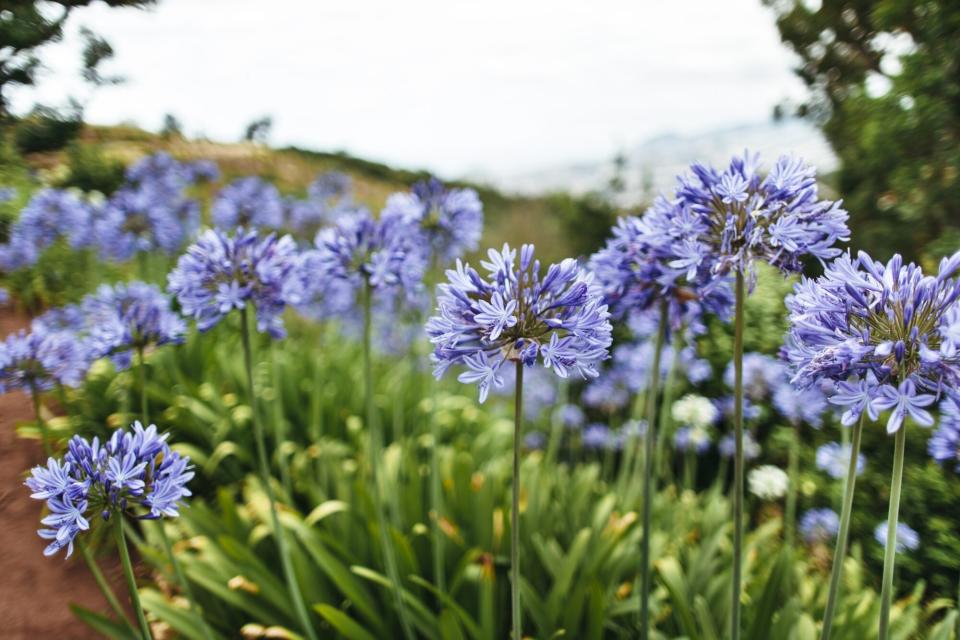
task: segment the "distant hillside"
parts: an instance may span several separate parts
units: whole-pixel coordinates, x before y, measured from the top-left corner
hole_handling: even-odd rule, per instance
[[[747,125],[689,136],[665,135],[650,139],[633,149],[625,151],[627,163],[623,175],[626,190],[617,198],[621,205],[630,206],[649,201],[657,193],[671,190],[675,183],[675,176],[685,171],[691,162],[700,161],[716,165],[724,165],[732,155],[740,153],[746,148],[760,152],[768,162],[783,154],[797,155],[818,167],[822,175],[836,169],[836,159],[821,133],[808,123],[796,119],[779,122],[767,122]],[[562,190],[577,194],[603,189],[614,175],[612,158],[546,168],[541,170],[517,175],[496,175],[484,176],[489,182],[510,193],[533,194]]]

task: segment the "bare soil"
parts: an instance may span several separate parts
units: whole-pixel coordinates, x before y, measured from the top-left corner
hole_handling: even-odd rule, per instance
[[[100,637],[73,616],[67,605],[74,603],[96,612],[109,614],[109,607],[77,551],[68,561],[61,554],[51,557],[42,555],[46,543],[36,535],[42,515],[42,502],[31,499],[23,481],[28,470],[44,460],[40,442],[18,438],[15,431],[16,423],[32,419],[32,408],[28,397],[19,391],[0,396],[0,636],[6,640],[37,639],[78,640]],[[121,602],[127,602],[119,564],[111,557],[101,557],[99,563]],[[27,326],[27,320],[7,312],[0,312],[0,337]]]

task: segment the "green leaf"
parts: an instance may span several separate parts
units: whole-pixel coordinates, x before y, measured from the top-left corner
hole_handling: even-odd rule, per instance
[[[336,629],[337,631],[349,640],[377,640],[377,637],[370,633],[345,613],[327,604],[322,603],[314,605],[314,610]]]
[[[98,633],[114,640],[138,640],[138,635],[133,633],[126,624],[117,622],[101,614],[89,610],[79,605],[74,604],[70,604],[69,607],[72,612],[78,619]]]

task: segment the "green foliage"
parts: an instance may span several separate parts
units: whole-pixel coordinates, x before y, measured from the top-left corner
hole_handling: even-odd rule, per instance
[[[598,193],[592,193],[581,196],[574,196],[567,193],[555,193],[548,196],[548,205],[558,219],[571,245],[571,254],[581,256],[588,256],[600,248],[609,237],[611,228],[615,223],[620,212],[608,198]]]
[[[18,122],[14,136],[16,147],[22,154],[60,150],[77,137],[83,125],[81,112],[75,109],[70,112],[65,112],[38,104],[30,114]]]
[[[955,250],[960,236],[960,143],[956,134],[960,124],[960,99],[956,71],[960,61],[960,6],[952,0],[892,0],[868,1],[824,0],[815,7],[801,0],[763,0],[774,8],[782,38],[801,58],[797,72],[811,90],[811,99],[798,110],[819,123],[842,164],[836,182],[850,212],[855,245],[884,256],[898,250],[913,259],[931,259]],[[896,63],[896,54],[888,51],[886,44],[897,39],[914,44]],[[887,92],[869,90],[885,82],[891,86]]]
[[[87,192],[96,191],[108,196],[121,186],[124,179],[125,167],[123,163],[106,155],[101,147],[93,145],[75,142],[68,147],[67,152],[68,173],[62,185],[64,187],[75,187]]]

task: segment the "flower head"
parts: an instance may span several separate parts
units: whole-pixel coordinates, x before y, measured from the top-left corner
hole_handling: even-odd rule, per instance
[[[798,159],[785,156],[780,158],[765,177],[760,174],[759,155],[745,152],[743,156],[734,158],[722,173],[698,163],[691,166],[692,175],[682,177],[676,193],[679,202],[688,207],[698,229],[697,241],[704,245],[704,252],[714,256],[713,270],[721,274],[736,271],[748,274],[753,283],[755,260],[765,261],[785,272],[800,272],[805,256],[812,256],[824,261],[836,257],[841,251],[833,245],[849,239],[848,216],[839,203],[819,199],[815,169]]]
[[[251,228],[278,229],[283,225],[284,205],[279,193],[275,186],[256,176],[248,176],[234,181],[224,187],[217,196],[212,206],[211,213],[213,223],[218,228],[229,231],[238,227]]]
[[[446,262],[462,256],[465,252],[477,250],[483,227],[483,206],[474,189],[448,189],[436,177],[415,184],[409,193],[398,193],[390,196],[380,218],[386,221],[395,218],[412,226],[419,238],[415,244],[428,249],[441,261]]]
[[[487,260],[481,263],[488,275],[485,279],[475,269],[458,261],[456,269],[446,271],[449,282],[439,285],[437,314],[427,322],[427,331],[434,345],[435,373],[439,378],[452,364],[466,365],[472,372],[485,374],[478,382],[496,385],[500,369],[506,362],[519,362],[528,367],[538,362],[563,378],[575,372],[584,378],[597,377],[597,364],[608,357],[612,330],[607,309],[599,294],[591,285],[591,279],[572,258],[551,266],[543,276],[532,245],[523,245],[518,264],[516,251],[505,245],[500,252],[490,249]]]
[[[948,400],[941,407],[940,425],[928,442],[928,454],[940,464],[953,464],[956,471],[960,473],[960,405]]]
[[[760,465],[749,472],[747,480],[749,491],[762,500],[776,500],[785,496],[789,483],[789,478],[784,470],[772,465]]]
[[[846,477],[853,448],[849,444],[845,445],[835,442],[831,442],[820,446],[816,452],[816,467],[835,479],[841,479]],[[863,454],[858,453],[856,471],[858,476],[864,471],[866,460]]]
[[[61,331],[48,332],[36,329],[31,334],[24,331],[10,335],[0,343],[0,394],[17,389],[45,391],[51,389],[58,384],[75,388],[81,383],[89,367],[91,359],[86,345],[70,333]]]
[[[96,437],[91,442],[80,436],[74,436],[62,461],[49,457],[46,467],[40,466],[34,468],[25,483],[32,492],[31,497],[46,501],[49,513],[41,522],[46,527],[38,532],[41,537],[51,541],[43,553],[50,556],[65,548],[69,558],[77,535],[89,529],[95,520],[128,515],[141,519],[153,519],[177,516],[180,502],[191,493],[186,485],[194,476],[189,459],[172,450],[166,441],[169,434],[159,434],[154,424],[146,428],[136,421],[130,431],[118,430],[102,445]]]
[[[753,460],[759,457],[761,453],[761,447],[751,432],[745,430],[743,434],[743,454],[745,460]],[[729,432],[722,436],[718,444],[718,451],[721,456],[725,458],[734,458],[736,448],[735,433]]]
[[[795,380],[806,387],[827,379],[839,383],[842,396],[833,402],[851,407],[844,419],[848,424],[865,410],[874,413],[893,408],[887,427],[889,432],[897,431],[907,415],[927,427],[933,420],[926,410],[942,392],[955,397],[960,386],[960,349],[951,333],[960,295],[960,252],[941,262],[938,276],[925,276],[917,265],[904,263],[898,255],[885,264],[877,262],[861,251],[856,260],[845,254],[832,263],[821,278],[801,281],[787,301],[791,322],[789,339],[784,352],[796,370]]]
[[[73,248],[80,248],[88,245],[90,241],[90,231],[93,208],[87,203],[69,191],[55,189],[43,189],[31,198],[10,231],[9,243],[0,249],[0,268],[10,271],[29,266],[35,263],[44,250],[61,238],[65,238]]]
[[[834,510],[827,508],[817,508],[806,511],[801,518],[799,525],[799,530],[805,541],[809,544],[822,544],[831,541],[836,535],[839,529],[839,518]]]
[[[205,331],[213,327],[232,310],[245,308],[248,302],[252,304],[256,314],[258,330],[277,338],[283,337],[285,332],[281,315],[286,305],[300,299],[299,282],[295,272],[299,265],[295,243],[289,236],[277,237],[274,233],[262,237],[256,232],[239,229],[232,237],[219,230],[207,230],[187,250],[168,277],[168,290],[177,297],[185,316],[194,318],[200,330]]]
[[[918,533],[908,525],[902,522],[898,522],[896,529],[896,534],[895,551],[899,553],[906,551],[914,551],[919,548],[920,542]],[[874,537],[881,545],[886,546],[888,533],[888,522],[885,521],[877,525],[874,531]]]
[[[692,426],[687,425],[679,427],[674,434],[673,443],[678,452],[693,452],[700,456],[709,450],[713,440],[713,434],[711,426],[701,425]]]
[[[145,347],[179,343],[183,341],[186,331],[186,324],[181,317],[170,309],[170,300],[157,286],[139,282],[133,282],[128,284],[103,285],[93,294],[85,298],[81,304],[91,348],[97,357],[109,356],[120,366],[129,366],[132,350]]]
[[[677,422],[690,426],[704,428],[711,425],[716,421],[719,412],[715,405],[707,398],[694,394],[688,394],[673,403],[671,410],[672,417]]]
[[[732,297],[728,280],[716,275],[715,256],[699,238],[706,229],[690,208],[682,203],[659,198],[642,217],[628,217],[620,219],[605,247],[591,257],[590,266],[613,313],[619,317],[632,312],[655,309],[662,301],[667,301],[669,325],[675,331],[685,324],[696,323],[706,311],[724,317],[729,314]]]

